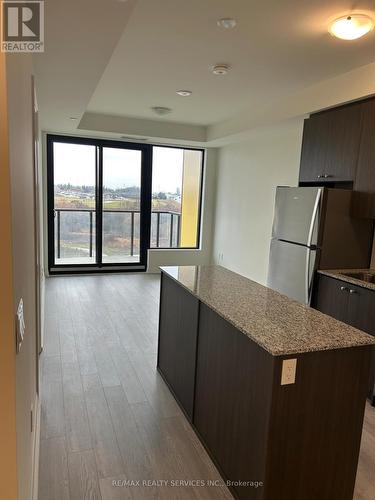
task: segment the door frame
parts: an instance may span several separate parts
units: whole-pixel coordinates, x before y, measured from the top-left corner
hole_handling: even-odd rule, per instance
[[[48,267],[50,275],[63,274],[72,274],[116,272],[139,272],[146,271],[148,251],[150,245],[152,170],[152,146],[147,144],[134,143],[103,139],[47,134],[47,209],[48,231]],[[96,253],[99,263],[91,264],[55,264],[54,219],[54,167],[53,146],[55,142],[95,146],[96,150],[96,193],[95,197],[96,203]],[[141,175],[141,196],[140,219],[140,263],[101,263],[102,249],[102,223],[103,205],[102,201],[103,159],[103,151],[105,147],[113,148],[138,150],[142,152]]]

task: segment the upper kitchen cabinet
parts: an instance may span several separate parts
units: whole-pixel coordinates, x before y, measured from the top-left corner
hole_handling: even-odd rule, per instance
[[[355,215],[372,218],[375,218],[375,99],[365,101],[363,108],[363,123],[358,162],[356,177],[354,186],[353,211]]]
[[[321,183],[354,182],[358,158],[361,134],[362,110],[362,104],[358,103],[334,109],[313,115],[305,121],[304,128],[299,183]]]

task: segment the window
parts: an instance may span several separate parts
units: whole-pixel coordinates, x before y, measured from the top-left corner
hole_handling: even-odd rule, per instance
[[[49,269],[51,273],[74,271],[129,270],[146,270],[148,248],[197,248],[199,244],[203,163],[203,151],[173,147],[164,147],[107,140],[47,135],[48,190],[48,241]]]
[[[199,246],[200,213],[203,161],[203,152],[199,150],[153,146],[152,194],[151,235],[151,248],[195,248]]]

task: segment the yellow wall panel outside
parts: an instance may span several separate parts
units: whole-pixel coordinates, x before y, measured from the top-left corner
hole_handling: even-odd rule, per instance
[[[202,152],[193,150],[184,150],[183,171],[182,196],[181,230],[180,243],[180,247],[196,247],[198,240],[198,229],[200,197],[201,181],[201,176]]]

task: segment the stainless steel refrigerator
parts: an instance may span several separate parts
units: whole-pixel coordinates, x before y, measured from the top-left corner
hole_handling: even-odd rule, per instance
[[[373,221],[351,217],[351,191],[342,189],[329,189],[322,187],[285,187],[281,186],[276,188],[275,208],[271,242],[267,286],[305,304],[310,304],[312,292],[315,269],[368,268],[370,261],[373,232]]]

